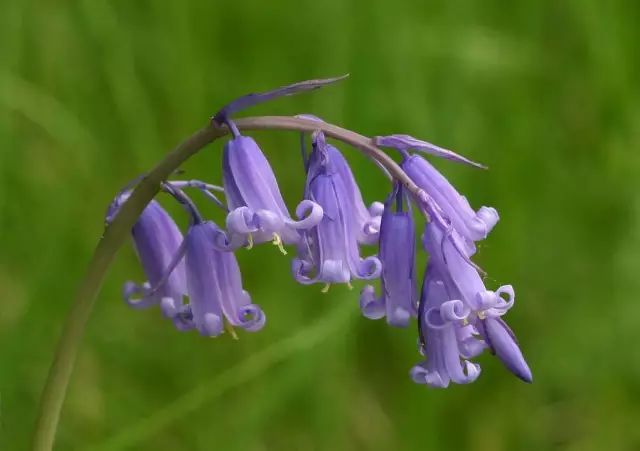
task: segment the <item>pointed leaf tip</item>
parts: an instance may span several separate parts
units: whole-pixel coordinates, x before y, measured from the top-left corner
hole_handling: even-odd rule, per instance
[[[471,160],[448,149],[443,148],[428,142],[417,139],[409,135],[396,134],[387,136],[378,136],[374,137],[374,143],[378,146],[395,148],[402,151],[407,151],[411,150],[420,152],[475,167],[481,169],[488,169],[488,167],[482,164]]]
[[[304,92],[314,90],[347,78],[350,74],[346,74],[341,76],[323,79],[317,79],[302,81],[260,93],[251,93],[238,98],[227,104],[216,113],[212,118],[213,122],[220,124],[224,123],[231,115],[239,111],[274,99],[280,97],[293,95]]]

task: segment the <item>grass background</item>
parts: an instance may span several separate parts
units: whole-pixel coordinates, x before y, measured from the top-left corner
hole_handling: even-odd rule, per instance
[[[578,0],[501,2],[344,0],[222,1],[3,0],[0,18],[0,450],[27,449],[39,396],[64,316],[102,227],[104,208],[123,184],[158,161],[167,150],[205,122],[215,109],[235,96],[299,80],[351,73],[349,80],[329,89],[256,107],[250,114],[312,113],[365,134],[408,133],[459,151],[492,167],[487,173],[444,162],[436,163],[476,207],[492,204],[501,212],[501,222],[479,252],[478,261],[490,274],[490,284],[513,283],[518,305],[508,316],[535,375],[530,387],[511,376],[488,354],[479,358],[484,373],[475,384],[439,391],[412,384],[406,373],[417,360],[415,329],[397,330],[358,317],[357,292],[334,286],[326,296],[317,287],[298,287],[289,277],[289,259],[270,246],[239,252],[246,287],[267,312],[269,325],[258,334],[243,334],[239,342],[177,333],[156,311],[132,312],[119,299],[122,282],[143,277],[130,245],[121,252],[98,301],[78,360],[60,425],[57,450],[455,450],[640,450],[640,359],[638,354],[640,242],[640,167],[639,8],[635,2]],[[295,133],[255,133],[271,162],[291,207],[303,189]],[[374,167],[346,148],[368,202],[384,196],[388,187]],[[187,177],[220,181],[220,142],[186,164]]]

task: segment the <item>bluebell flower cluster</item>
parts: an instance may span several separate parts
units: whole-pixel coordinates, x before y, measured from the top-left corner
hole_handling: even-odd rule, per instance
[[[332,79],[299,83],[262,94],[249,94],[226,105],[212,120],[227,126],[231,135],[222,154],[223,187],[194,180],[165,182],[161,189],[184,207],[190,220],[184,234],[164,208],[155,199],[143,211],[130,233],[147,281],[143,283],[126,282],[122,294],[127,304],[136,309],[156,307],[181,331],[194,330],[205,336],[216,337],[226,332],[236,337],[236,328],[254,332],[265,326],[266,315],[245,290],[235,251],[270,241],[286,255],[288,246],[296,252],[291,261],[293,279],[302,284],[320,284],[325,293],[333,283],[350,286],[355,279],[368,281],[359,294],[360,308],[366,319],[382,319],[393,327],[407,327],[415,321],[422,361],[410,370],[411,378],[417,383],[439,388],[472,382],[481,374],[480,365],[473,360],[486,350],[497,357],[507,369],[523,381],[532,382],[532,375],[513,332],[502,317],[514,306],[515,294],[511,284],[492,289],[486,288],[482,271],[471,259],[477,251],[476,242],[486,239],[500,218],[496,209],[484,206],[476,210],[422,154],[438,157],[477,167],[484,167],[451,151],[406,135],[377,136],[370,141],[377,147],[390,149],[400,158],[399,167],[418,189],[409,189],[399,180],[391,179],[389,195],[384,201],[366,205],[350,166],[340,150],[329,142],[320,128],[311,134],[311,152],[303,152],[303,167],[306,173],[303,195],[292,216],[283,198],[274,171],[255,140],[242,134],[230,116],[241,109],[283,95],[309,90],[336,80]],[[226,212],[223,226],[202,217],[186,189],[198,189]],[[129,186],[117,195],[106,214],[109,224],[132,192]],[[421,248],[429,256],[419,292],[415,255]],[[416,238],[418,216],[426,219],[421,239]],[[316,121],[321,119],[308,115],[300,117]],[[372,283],[379,279],[379,292]],[[217,197],[223,192],[225,203]]]

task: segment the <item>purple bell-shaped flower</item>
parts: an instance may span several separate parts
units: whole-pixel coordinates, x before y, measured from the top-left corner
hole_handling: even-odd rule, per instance
[[[218,231],[217,225],[209,221],[193,223],[186,236],[185,261],[189,302],[187,306],[176,305],[171,299],[163,300],[162,308],[166,315],[172,318],[178,317],[185,322],[190,322],[202,335],[215,337],[224,331],[224,320],[232,327],[239,327],[248,331],[257,331],[263,327],[266,319],[260,307],[252,303],[249,293],[243,290],[240,270],[233,252],[223,252],[216,249],[213,241]]]
[[[415,244],[415,227],[409,203],[404,194],[402,185],[396,182],[392,193],[386,201],[380,227],[379,252],[378,256],[382,264],[381,281],[381,296],[376,296],[374,287],[370,285],[365,286],[360,297],[360,306],[365,317],[372,319],[378,319],[386,316],[388,324],[399,327],[406,327],[411,317],[415,317],[417,313],[416,303]]]
[[[282,197],[274,174],[265,156],[252,138],[241,135],[234,129],[234,137],[225,145],[223,159],[223,174],[224,188],[229,211],[226,221],[227,235],[220,230],[215,238],[217,247],[226,250],[236,248],[240,246],[271,241],[283,250],[282,244],[299,244],[302,231],[308,230],[318,224],[322,218],[322,208],[312,201],[304,200],[296,207],[296,214],[300,220],[293,220],[290,215]]]
[[[509,285],[502,286],[495,291],[487,290],[477,270],[469,261],[470,254],[461,256],[460,249],[464,246],[458,242],[463,240],[457,231],[445,228],[437,221],[432,221],[427,225],[424,236],[424,245],[430,256],[430,261],[426,276],[425,286],[437,284],[438,302],[423,293],[420,308],[421,340],[426,343],[427,366],[421,365],[422,369],[429,368],[441,359],[438,355],[446,348],[447,362],[446,370],[451,371],[452,349],[458,349],[462,358],[469,358],[477,353],[479,346],[476,340],[482,340],[483,346],[487,346],[514,375],[527,382],[532,382],[532,374],[517,344],[515,336],[501,318],[514,305],[515,295],[513,288]],[[436,350],[429,344],[442,338],[442,331],[446,329],[457,331],[455,346],[453,341],[448,341]],[[465,361],[466,370],[465,377],[450,378],[455,382],[461,381],[470,382],[470,377],[479,372],[479,368]],[[466,328],[465,341],[460,341],[460,330]],[[415,371],[424,375],[419,368],[413,370],[415,380]],[[451,340],[454,334],[448,333]],[[443,380],[442,371],[438,371]]]
[[[302,284],[323,283],[329,285],[333,283],[349,283],[352,278],[365,279],[377,278],[380,274],[381,264],[377,257],[360,258],[358,243],[359,230],[353,215],[353,189],[346,183],[340,170],[340,164],[343,160],[335,157],[335,153],[327,147],[322,133],[315,133],[314,138],[314,147],[309,160],[305,193],[305,198],[315,204],[320,205],[323,211],[322,220],[315,226],[305,232],[302,244],[298,246],[298,256],[293,262],[293,271],[295,279]],[[336,158],[340,163],[335,164]]]
[[[177,225],[166,211],[157,201],[152,200],[143,211],[133,227],[131,232],[135,249],[148,281],[141,284],[129,281],[124,284],[123,291],[123,298],[128,305],[137,309],[142,309],[158,305],[164,302],[170,302],[181,305],[183,296],[187,294],[186,280],[184,264],[180,256],[183,236]],[[106,219],[107,224],[111,223],[130,194],[130,191],[126,190],[116,197],[110,206]],[[177,317],[174,324],[181,330],[189,327]]]

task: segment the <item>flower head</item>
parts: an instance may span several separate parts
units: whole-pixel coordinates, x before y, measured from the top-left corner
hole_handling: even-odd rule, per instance
[[[411,317],[416,315],[415,248],[415,227],[411,211],[403,208],[405,200],[402,186],[396,182],[393,192],[385,204],[380,227],[379,258],[382,264],[381,281],[381,295],[377,297],[373,286],[367,285],[363,290],[360,297],[360,303],[364,316],[371,319],[386,317],[389,324],[400,327],[406,327]]]
[[[305,232],[303,243],[298,248],[298,256],[293,263],[293,270],[295,279],[303,284],[318,283],[349,283],[352,278],[369,279],[378,277],[381,269],[380,261],[375,257],[360,258],[358,240],[358,228],[352,213],[354,194],[340,172],[342,160],[325,144],[323,133],[316,133],[314,140],[314,148],[309,161],[305,194],[306,199],[322,207],[323,213],[322,220],[315,226]]]

